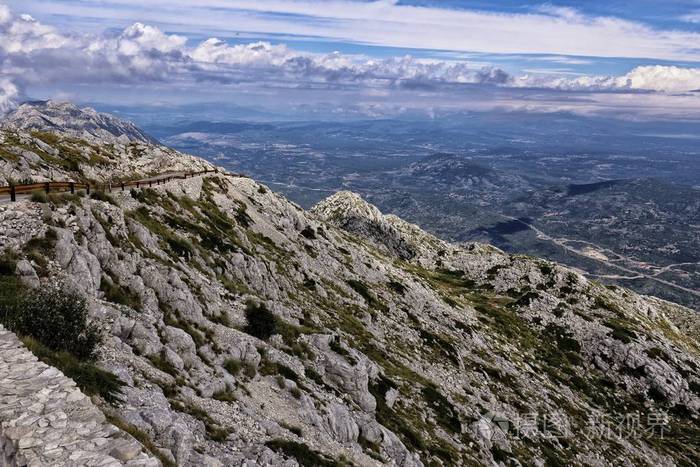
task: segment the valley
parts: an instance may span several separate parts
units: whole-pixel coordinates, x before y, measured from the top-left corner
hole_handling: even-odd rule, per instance
[[[568,264],[595,278],[678,302],[699,310],[700,271],[696,252],[700,250],[700,157],[692,139],[644,137],[644,124],[625,124],[630,128],[614,128],[634,135],[622,141],[611,136],[610,121],[588,123],[589,139],[564,126],[575,122],[575,117],[552,119],[531,117],[516,124],[504,118],[497,132],[484,126],[495,124],[475,118],[441,119],[428,124],[406,121],[315,123],[208,123],[152,128],[153,132],[176,148],[202,154],[210,160],[256,177],[306,208],[338,190],[345,189],[359,193],[386,212],[396,214],[440,236],[457,241],[484,241],[510,252],[540,256]]]

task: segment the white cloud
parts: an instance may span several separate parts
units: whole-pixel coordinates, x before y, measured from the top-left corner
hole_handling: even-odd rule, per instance
[[[684,68],[673,66],[655,66],[647,66],[637,67],[619,79],[625,82],[631,89],[642,89],[674,93],[700,90],[700,68]]]
[[[17,101],[20,97],[20,91],[14,82],[6,78],[0,78],[0,115],[4,114],[16,107]]]
[[[157,27],[136,23],[116,34],[96,35],[63,34],[26,16],[13,15],[6,7],[0,6],[0,79],[0,90],[5,97],[0,99],[0,107],[21,95],[16,87],[51,86],[62,91],[71,90],[80,85],[149,85],[173,92],[179,90],[243,88],[257,92],[268,89],[333,90],[371,100],[383,96],[390,101],[392,92],[422,97],[439,95],[448,105],[463,103],[470,99],[532,99],[526,93],[533,89],[551,99],[547,104],[557,109],[567,92],[577,96],[578,103],[596,93],[608,95],[595,99],[624,104],[623,95],[634,95],[637,102],[651,102],[655,105],[667,105],[669,99],[640,99],[639,92],[670,95],[700,90],[700,68],[684,68],[672,66],[642,66],[620,76],[571,76],[563,69],[551,74],[538,72],[516,76],[497,68],[472,64],[462,60],[423,59],[407,56],[378,59],[365,56],[339,53],[320,54],[297,51],[285,45],[262,42],[232,45],[215,38],[190,44],[184,36],[165,33]],[[545,13],[572,22],[577,12],[557,9]],[[697,109],[700,93],[684,97],[684,112],[694,101]],[[554,55],[536,58],[569,64],[569,57]],[[394,2],[373,3],[371,8],[395,8]],[[546,105],[540,101],[535,106]]]
[[[680,17],[681,20],[686,22],[693,23],[700,23],[700,10],[687,14]]]
[[[569,78],[526,75],[512,79],[513,85],[519,87],[536,87],[575,91],[652,91],[664,93],[682,93],[700,90],[700,68],[684,68],[673,66],[657,66],[639,66],[622,76],[581,76],[574,78]]]
[[[125,29],[118,39],[118,52],[126,56],[134,56],[139,54],[143,51],[155,51],[163,53],[169,53],[181,49],[186,44],[187,40],[185,37],[176,35],[166,35],[157,28],[139,23],[136,23]]]
[[[209,39],[201,44],[192,51],[190,56],[195,62],[248,68],[291,78],[321,81],[327,83],[350,83],[363,82],[370,85],[411,86],[427,86],[446,83],[459,84],[505,84],[509,76],[501,70],[490,68],[473,69],[468,63],[435,60],[417,59],[410,56],[396,57],[385,59],[374,59],[364,56],[335,53],[327,54],[312,54],[295,51],[283,45],[275,45],[265,42],[231,46],[217,39]]]
[[[655,28],[643,23],[612,17],[588,16],[574,9],[549,6],[541,7],[529,13],[507,13],[408,5],[392,1],[324,0],[321,6],[317,0],[199,0],[148,0],[149,9],[144,9],[142,0],[118,0],[92,5],[88,2],[57,2],[53,0],[24,0],[43,13],[106,19],[138,20],[158,23],[201,34],[216,31],[229,34],[236,32],[244,33],[285,34],[387,46],[451,51],[493,53],[528,53],[606,57],[619,57],[693,61],[700,61],[700,51],[687,45],[700,43],[700,32]]]
[[[34,50],[52,48],[59,48],[65,46],[69,41],[69,39],[59,34],[51,27],[41,24],[29,15],[22,15],[15,17],[7,6],[0,5],[0,48],[8,53],[28,53]]]

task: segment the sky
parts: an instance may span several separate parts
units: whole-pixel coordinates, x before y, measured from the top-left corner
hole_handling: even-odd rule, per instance
[[[565,0],[550,2],[461,0],[97,0],[0,0],[0,111],[23,99],[61,99],[92,103],[161,106],[189,104],[238,105],[278,112],[305,114],[316,109],[361,117],[381,117],[415,113],[427,115],[456,111],[570,112],[585,115],[602,115],[628,119],[700,120],[700,0]]]

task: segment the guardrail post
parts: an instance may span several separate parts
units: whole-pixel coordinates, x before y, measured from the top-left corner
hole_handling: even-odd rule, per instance
[[[16,194],[15,187],[13,184],[10,188],[11,203],[16,201]]]
[[[75,184],[74,182],[70,182],[70,193],[73,194],[75,193]]]
[[[89,183],[87,184],[86,185],[86,194],[89,195],[90,195],[90,187]]]
[[[121,184],[121,190],[122,192],[125,191],[125,186],[123,182]]]
[[[46,193],[48,194],[50,190],[50,184],[49,182],[45,182],[44,187]]]
[[[149,187],[152,187],[152,181],[149,180],[148,184],[149,182]]]

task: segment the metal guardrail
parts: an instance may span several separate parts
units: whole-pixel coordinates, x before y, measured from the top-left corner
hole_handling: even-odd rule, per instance
[[[88,195],[93,191],[110,191],[119,190],[123,191],[128,187],[144,188],[158,185],[169,182],[176,179],[185,179],[209,173],[219,173],[226,176],[243,177],[247,177],[242,174],[223,172],[216,169],[202,171],[178,173],[171,175],[164,174],[138,180],[120,182],[104,184],[94,184],[75,182],[45,182],[29,184],[20,184],[0,187],[0,196],[9,195],[12,202],[16,201],[17,195],[42,191],[46,193],[55,192],[66,192],[75,193],[76,190],[85,190]]]

